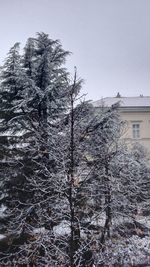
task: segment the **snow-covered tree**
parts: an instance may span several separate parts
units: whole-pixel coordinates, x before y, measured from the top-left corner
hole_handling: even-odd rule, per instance
[[[18,177],[22,175],[20,171],[21,165],[16,159],[21,157],[21,152],[18,151],[17,146],[21,144],[20,135],[22,128],[20,123],[15,119],[23,115],[21,109],[17,107],[17,103],[23,100],[22,95],[23,88],[22,83],[24,74],[23,70],[21,66],[21,59],[19,53],[19,43],[16,43],[10,50],[7,57],[2,70],[1,76],[0,97],[0,104],[1,108],[0,115],[0,125],[1,145],[2,149],[1,154],[1,178],[3,187],[2,188],[2,199],[1,201],[3,204],[12,205],[12,200],[16,193],[16,184],[22,184],[23,180]],[[10,197],[8,203],[8,195],[11,191]],[[19,190],[17,194],[20,194]]]
[[[21,59],[18,53],[18,43],[10,51],[9,56],[3,68],[1,88],[1,132],[9,134],[8,140],[10,144],[4,143],[8,150],[7,159],[3,149],[4,164],[2,161],[3,173],[2,181],[3,186],[2,195],[6,197],[5,204],[8,206],[6,211],[9,216],[7,228],[7,232],[16,234],[20,239],[27,238],[29,232],[33,230],[32,228],[40,227],[47,223],[50,229],[52,223],[49,218],[50,208],[53,203],[53,198],[52,194],[54,189],[56,172],[60,161],[57,158],[58,150],[55,144],[59,140],[55,140],[58,133],[58,124],[65,109],[67,77],[68,73],[62,66],[68,53],[63,50],[59,41],[50,40],[46,34],[42,33],[36,38],[30,38],[26,47],[25,52]],[[15,140],[15,144],[12,144],[12,140]]]

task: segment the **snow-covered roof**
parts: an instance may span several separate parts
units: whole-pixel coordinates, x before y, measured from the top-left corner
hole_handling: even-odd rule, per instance
[[[138,97],[109,97],[103,98],[99,100],[93,102],[93,106],[95,107],[99,107],[103,106],[110,107],[115,104],[119,102],[120,107],[150,107],[150,96],[140,96]]]

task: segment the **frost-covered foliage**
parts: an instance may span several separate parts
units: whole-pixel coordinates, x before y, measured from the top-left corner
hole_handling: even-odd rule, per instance
[[[120,267],[122,266],[126,267],[135,266],[149,266],[150,260],[150,252],[149,254],[150,248],[150,242],[149,237],[140,238],[136,236],[132,236],[134,237],[130,237],[127,239],[121,239],[110,241],[109,240],[106,244],[105,252],[101,254],[100,255],[98,251],[95,255],[95,258],[96,266],[100,266],[111,267],[116,266]]]
[[[115,266],[127,266],[125,262],[130,263],[136,254],[134,247],[136,236],[138,240],[143,236],[147,240],[148,228],[142,228],[141,223],[136,221],[139,209],[147,211],[149,192],[149,167],[144,153],[137,148],[131,152],[121,144],[120,139],[124,126],[118,115],[117,107],[107,108],[96,110],[89,101],[84,101],[80,94],[82,80],[78,78],[76,70],[73,79],[64,67],[65,60],[69,53],[63,49],[58,40],[51,40],[47,34],[38,33],[36,38],[29,38],[22,55],[19,54],[19,43],[15,44],[9,53],[1,73],[0,102],[0,141],[1,145],[0,156],[0,188],[1,196],[0,201],[2,213],[0,215],[1,226],[0,231],[0,250],[1,266],[24,267],[33,266],[40,267],[51,266],[74,267]],[[131,227],[131,231],[126,230]]]

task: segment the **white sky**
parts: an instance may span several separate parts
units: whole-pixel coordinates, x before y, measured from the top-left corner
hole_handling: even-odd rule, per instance
[[[115,96],[119,90],[122,96],[150,95],[150,0],[0,0],[0,34],[1,38],[0,45],[0,61],[2,62],[11,46],[18,41],[24,46],[28,37],[35,36],[35,33],[42,31],[49,34],[50,38],[55,39],[60,39],[64,49],[74,53],[68,58],[67,67],[73,73],[73,66],[77,66],[79,76],[85,80],[83,88],[83,92],[88,94],[88,98],[96,100],[106,96]]]

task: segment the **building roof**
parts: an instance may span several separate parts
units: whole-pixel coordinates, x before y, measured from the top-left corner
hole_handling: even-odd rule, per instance
[[[111,107],[111,106],[116,104],[119,103],[120,107],[124,108],[129,107],[146,107],[150,107],[150,96],[140,96],[138,97],[109,97],[103,98],[99,100],[93,102],[93,106],[96,107],[106,106],[107,107]]]

